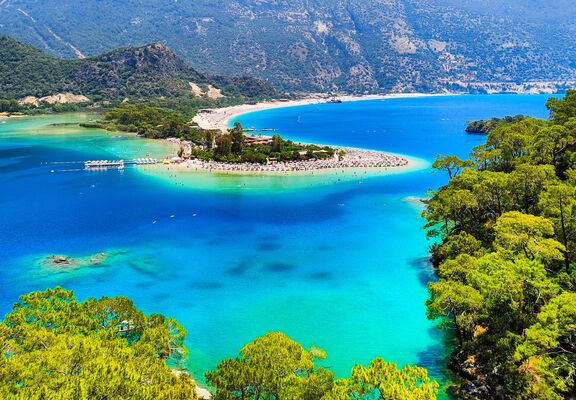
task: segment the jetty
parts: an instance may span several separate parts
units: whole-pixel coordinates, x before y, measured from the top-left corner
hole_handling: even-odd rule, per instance
[[[124,160],[99,160],[77,161],[49,162],[43,164],[49,165],[59,165],[57,166],[74,165],[83,166],[83,168],[50,170],[52,172],[70,172],[88,170],[94,171],[97,170],[102,170],[115,169],[122,170],[127,166],[149,165],[162,163],[162,160],[154,158],[134,158],[136,159]]]
[[[94,169],[110,169],[114,168],[119,169],[123,169],[125,166],[125,162],[122,160],[117,161],[101,160],[95,160],[93,161],[85,161],[84,163],[85,169],[89,170]]]
[[[84,166],[86,170],[99,169],[122,169],[128,165],[146,165],[157,164],[161,162],[160,160],[153,158],[136,158],[138,159],[126,160],[90,160],[84,162]]]
[[[128,165],[146,165],[157,164],[161,162],[161,161],[155,158],[137,158],[130,160],[90,160],[84,162],[84,166],[86,170],[99,169],[122,169]]]

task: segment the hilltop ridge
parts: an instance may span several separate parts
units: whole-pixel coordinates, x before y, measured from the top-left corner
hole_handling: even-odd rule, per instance
[[[231,77],[203,74],[192,68],[164,44],[155,43],[135,48],[123,48],[90,58],[78,59],[60,59],[8,37],[0,37],[0,57],[3,61],[0,65],[0,93],[3,98],[23,98],[27,96],[43,97],[65,92],[85,96],[94,101],[103,100],[138,100],[163,97],[215,97],[238,96],[249,98],[271,97],[275,95],[275,89],[264,81],[246,77]]]
[[[357,93],[458,91],[465,92],[510,92],[554,91],[568,87],[576,81],[574,34],[575,9],[571,0],[548,1],[544,0],[512,0],[505,2],[494,0],[278,0],[270,1],[236,0],[177,2],[171,0],[143,1],[85,0],[80,3],[55,0],[5,0],[0,3],[0,32],[23,40],[56,55],[74,58],[97,55],[115,48],[157,42],[165,43],[196,69],[227,75],[247,75],[265,79],[284,91],[344,91]]]

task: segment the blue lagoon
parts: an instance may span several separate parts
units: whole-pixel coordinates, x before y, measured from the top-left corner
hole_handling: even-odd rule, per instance
[[[204,371],[213,368],[220,359],[234,355],[243,344],[268,331],[281,330],[305,346],[317,345],[329,353],[325,364],[343,377],[355,363],[367,363],[377,355],[399,364],[414,363],[427,367],[436,379],[445,379],[446,339],[425,316],[426,282],[435,278],[427,259],[428,243],[419,215],[423,206],[417,199],[448,180],[441,174],[433,174],[429,166],[437,154],[453,154],[464,157],[485,138],[463,132],[467,120],[524,113],[546,118],[545,96],[496,95],[491,97],[466,95],[381,100],[280,108],[242,115],[236,119],[246,126],[274,128],[288,139],[366,148],[404,154],[423,160],[419,167],[379,177],[361,172],[345,178],[338,175],[292,176],[238,176],[200,173],[182,174],[150,168],[115,171],[57,171],[73,168],[50,163],[104,158],[115,159],[166,154],[167,148],[162,143],[95,130],[49,124],[79,121],[90,117],[82,115],[48,116],[0,121],[0,257],[0,312],[5,313],[22,293],[58,285],[74,290],[79,298],[123,295],[132,298],[141,309],[149,313],[157,312],[177,318],[188,329],[189,365],[191,373],[201,380]],[[104,252],[103,261],[70,269],[47,269],[38,262],[47,255],[61,254],[73,257],[87,257]]]

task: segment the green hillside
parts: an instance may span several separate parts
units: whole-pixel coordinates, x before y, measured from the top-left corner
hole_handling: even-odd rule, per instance
[[[263,81],[245,77],[210,76],[198,72],[189,66],[167,47],[161,44],[153,44],[137,48],[127,48],[113,51],[103,55],[85,59],[58,59],[31,46],[20,43],[8,37],[0,37],[0,98],[21,98],[27,96],[41,97],[66,92],[87,96],[92,100],[122,100],[127,98],[133,101],[156,98],[193,97],[204,97],[200,94],[193,95],[192,85],[196,86],[201,93],[206,93],[209,87],[213,87],[221,91],[221,96],[240,98],[267,98],[276,94],[272,86]]]

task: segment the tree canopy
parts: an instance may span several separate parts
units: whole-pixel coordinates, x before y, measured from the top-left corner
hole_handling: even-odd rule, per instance
[[[460,161],[456,158],[442,157],[435,163],[437,168],[447,170],[451,178],[448,184],[435,192],[424,213],[429,236],[440,239],[432,246],[433,258],[440,280],[429,284],[430,298],[427,303],[429,317],[439,321],[439,326],[455,333],[458,343],[452,365],[476,386],[488,386],[493,397],[558,399],[576,397],[576,364],[573,358],[573,328],[576,324],[576,263],[576,140],[576,91],[569,91],[563,99],[550,99],[547,104],[551,114],[549,120],[526,118],[495,125],[489,133],[485,144],[474,149],[470,161]]]
[[[169,98],[185,101],[195,100],[206,105],[216,105],[228,102],[240,103],[246,99],[256,100],[278,96],[276,91],[268,82],[250,77],[236,77],[203,74],[190,67],[165,45],[156,43],[136,48],[125,47],[98,56],[81,59],[64,59],[56,58],[36,48],[4,36],[0,36],[0,98],[18,99],[28,96],[42,97],[64,92],[84,95],[95,101],[121,101],[126,98],[135,101]],[[224,97],[213,99],[206,95],[195,95],[191,89],[191,82],[205,92],[218,87]]]
[[[436,400],[438,391],[438,383],[430,379],[427,372],[424,368],[408,365],[398,370],[396,363],[387,362],[378,356],[366,367],[356,364],[349,378],[337,380],[331,391],[324,396],[322,400],[347,400],[352,399],[375,400]]]
[[[6,399],[12,398],[25,399],[196,399],[195,385],[187,374],[176,374],[166,365],[166,361],[178,364],[186,354],[184,344],[185,330],[175,320],[158,315],[146,315],[136,309],[131,301],[123,297],[94,299],[90,298],[82,302],[77,301],[73,292],[58,288],[23,295],[0,325],[0,397]]]
[[[426,370],[420,367],[408,366],[398,369],[396,364],[386,362],[381,358],[374,359],[367,368],[358,364],[353,369],[350,377],[334,381],[332,372],[314,363],[327,357],[324,351],[315,347],[307,350],[281,332],[270,332],[243,347],[237,357],[224,360],[217,366],[216,370],[207,372],[206,376],[210,384],[216,388],[215,398],[219,400],[251,399],[272,400],[378,400],[435,400],[438,392],[438,383],[429,378]]]
[[[195,384],[186,372],[168,368],[183,366],[187,352],[184,344],[185,330],[174,320],[157,314],[147,315],[138,310],[130,300],[124,297],[77,300],[73,292],[58,288],[23,295],[0,324],[0,399],[81,399],[188,400],[197,398]],[[215,370],[206,373],[207,380],[215,392],[214,398],[218,400],[249,399],[274,400],[354,400],[364,399],[401,400],[410,399],[427,400],[436,398],[439,384],[430,380],[425,369],[408,365],[399,370],[396,365],[377,358],[367,367],[355,366],[350,378],[335,380],[332,372],[316,363],[326,357],[325,352],[315,346],[307,350],[281,332],[271,332],[243,346],[238,356],[221,361]]]

